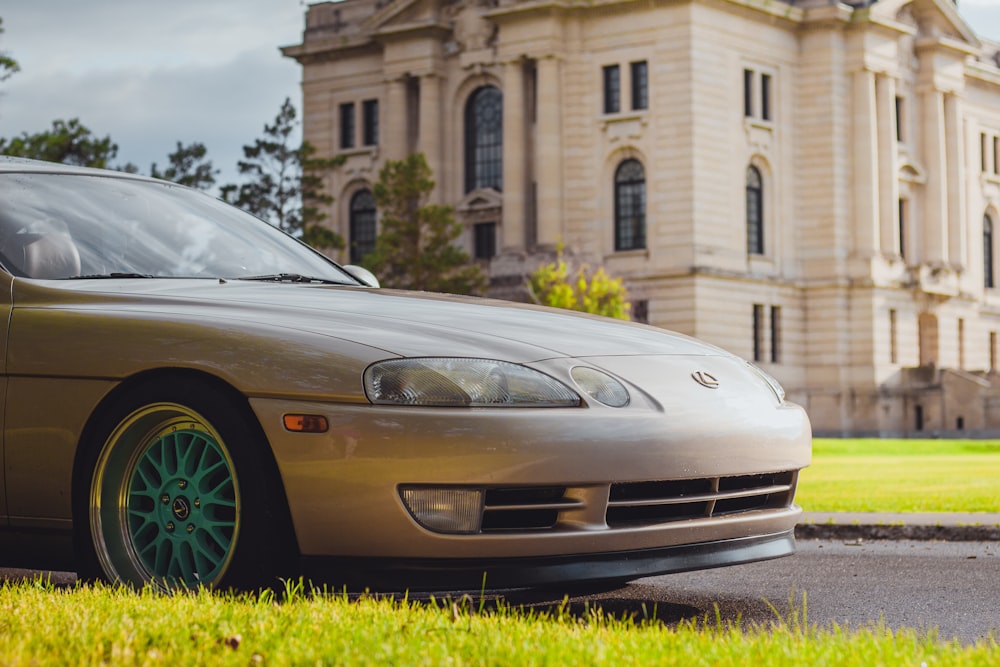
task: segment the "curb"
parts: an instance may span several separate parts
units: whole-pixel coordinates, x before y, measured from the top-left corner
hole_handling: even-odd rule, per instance
[[[806,512],[795,529],[796,539],[859,540],[900,540],[975,541],[979,542],[1000,541],[1000,514],[889,514],[841,513],[812,513]]]

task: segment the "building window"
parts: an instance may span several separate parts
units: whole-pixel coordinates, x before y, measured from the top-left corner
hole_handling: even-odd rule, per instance
[[[770,324],[771,340],[770,359],[772,363],[776,363],[780,362],[781,334],[781,310],[780,306],[771,306],[770,313],[771,319]]]
[[[773,75],[750,69],[743,69],[743,80],[744,114],[745,118],[758,118],[764,121],[771,121],[773,117]],[[759,89],[756,83],[759,78]]]
[[[748,254],[764,255],[763,203],[763,185],[760,171],[752,165],[747,168],[746,179],[746,210],[747,242]]]
[[[988,172],[989,168],[988,159],[988,139],[986,133],[981,133],[980,137],[981,167],[981,172],[984,173]]]
[[[990,371],[996,371],[997,367],[998,345],[998,339],[997,332],[989,332],[989,367]]]
[[[603,67],[604,114],[616,113],[620,111],[620,70],[618,65],[609,65]]]
[[[763,360],[764,342],[763,338],[764,334],[764,306],[761,304],[754,304],[752,312],[753,318],[753,361],[760,362]]]
[[[965,328],[965,322],[963,318],[958,318],[957,323],[958,362],[958,366],[961,371],[965,368],[965,350],[964,346]]]
[[[903,142],[903,98],[899,96],[895,96],[895,126],[896,142]]]
[[[642,249],[646,247],[645,230],[646,225],[645,220],[646,196],[644,168],[638,160],[629,159],[622,162],[618,167],[615,174],[614,195],[615,219],[615,251]]]
[[[340,117],[340,147],[345,149],[354,147],[355,123],[355,107],[354,103],[345,103],[339,105]]]
[[[467,104],[465,114],[466,153],[465,157],[466,193],[481,188],[492,188],[498,191],[502,191],[502,92],[494,86],[483,86],[474,91]]]
[[[473,228],[474,240],[474,255],[475,259],[492,259],[496,254],[496,223],[492,222],[474,224]]]
[[[379,108],[377,99],[366,100],[362,103],[363,143],[366,146],[374,146],[378,144],[379,138]]]
[[[648,108],[648,66],[646,61],[631,62],[631,101],[633,110],[643,110]]]
[[[753,117],[754,113],[753,94],[754,71],[748,69],[744,69],[744,113],[745,117]]]
[[[994,175],[1000,175],[1000,137],[994,136],[992,141],[993,147],[992,157],[993,161],[992,170]]]
[[[889,309],[889,341],[890,363],[894,364],[898,363],[897,332],[897,311],[894,309]]]
[[[924,427],[924,411],[922,405],[916,405],[914,407],[914,411],[915,431],[923,431]]]
[[[632,321],[649,324],[649,301],[646,299],[632,301],[631,308]]]
[[[907,218],[908,211],[907,207],[907,203],[905,199],[900,198],[898,201],[898,244],[897,251],[900,258],[905,258]]]
[[[371,190],[360,190],[353,195],[350,202],[349,225],[349,252],[350,262],[356,264],[361,262],[365,256],[374,250],[376,235],[376,209],[374,200]]]
[[[771,76],[768,74],[761,74],[761,118],[766,121],[771,121]]]
[[[995,287],[994,250],[993,226],[991,217],[987,213],[983,220],[983,255],[984,287],[991,288]]]

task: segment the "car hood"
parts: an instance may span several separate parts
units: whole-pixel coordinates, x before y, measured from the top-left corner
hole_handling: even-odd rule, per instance
[[[431,293],[357,287],[235,281],[137,279],[60,281],[57,289],[78,307],[161,314],[165,317],[191,317],[245,321],[285,329],[293,339],[296,335],[321,335],[355,342],[399,356],[452,356],[502,358],[519,363],[559,357],[642,355],[729,355],[721,350],[686,336],[654,327],[567,311],[496,300]]]

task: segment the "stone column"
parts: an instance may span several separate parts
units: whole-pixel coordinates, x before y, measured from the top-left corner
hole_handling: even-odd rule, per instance
[[[380,110],[381,117],[380,122],[380,152],[387,159],[398,160],[404,158],[407,152],[407,132],[408,128],[407,107],[407,93],[405,77],[398,77],[385,81],[385,103]]]
[[[528,120],[525,99],[524,63],[521,59],[503,64],[503,203],[501,244],[503,252],[512,253],[524,252],[526,243],[525,233],[526,207],[526,127]]]
[[[563,240],[563,191],[562,136],[560,62],[556,57],[546,57],[537,61],[537,119],[536,123],[537,207],[537,242],[539,246],[553,248]]]
[[[944,96],[944,125],[946,156],[946,170],[947,176],[946,191],[949,251],[948,257],[952,265],[958,268],[965,268],[968,264],[968,249],[965,210],[965,198],[962,186],[964,182],[964,141],[960,98],[957,94],[949,93]]]
[[[898,201],[899,197],[897,131],[895,80],[888,75],[876,75],[876,96],[878,151],[879,234],[881,252],[885,255],[894,256],[899,254],[900,245],[899,230],[899,214]]]
[[[419,80],[420,87],[419,104],[419,122],[417,150],[423,153],[430,168],[437,185],[431,193],[429,199],[431,203],[439,204],[442,200],[443,167],[442,158],[442,114],[440,78],[435,73],[429,73],[421,76]]]
[[[923,212],[923,236],[924,244],[922,260],[934,264],[945,264],[949,258],[948,241],[948,220],[949,212],[947,199],[948,191],[947,157],[945,136],[944,103],[942,91],[929,89],[921,92],[923,112],[923,144],[925,148],[927,179]]]
[[[867,259],[876,255],[880,245],[880,231],[877,223],[879,214],[880,202],[877,188],[879,176],[879,138],[876,119],[875,75],[870,71],[855,72],[853,79],[854,113],[853,134],[854,172],[853,176],[854,206],[855,251],[860,258]]]

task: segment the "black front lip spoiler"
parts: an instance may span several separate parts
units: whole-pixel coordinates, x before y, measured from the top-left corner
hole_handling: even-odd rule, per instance
[[[540,557],[494,559],[419,559],[302,556],[300,563],[303,576],[315,584],[327,584],[352,590],[391,591],[471,591],[545,587],[556,585],[628,581],[650,576],[713,568],[776,558],[792,554],[795,550],[794,530],[774,534],[658,548],[619,552]]]

